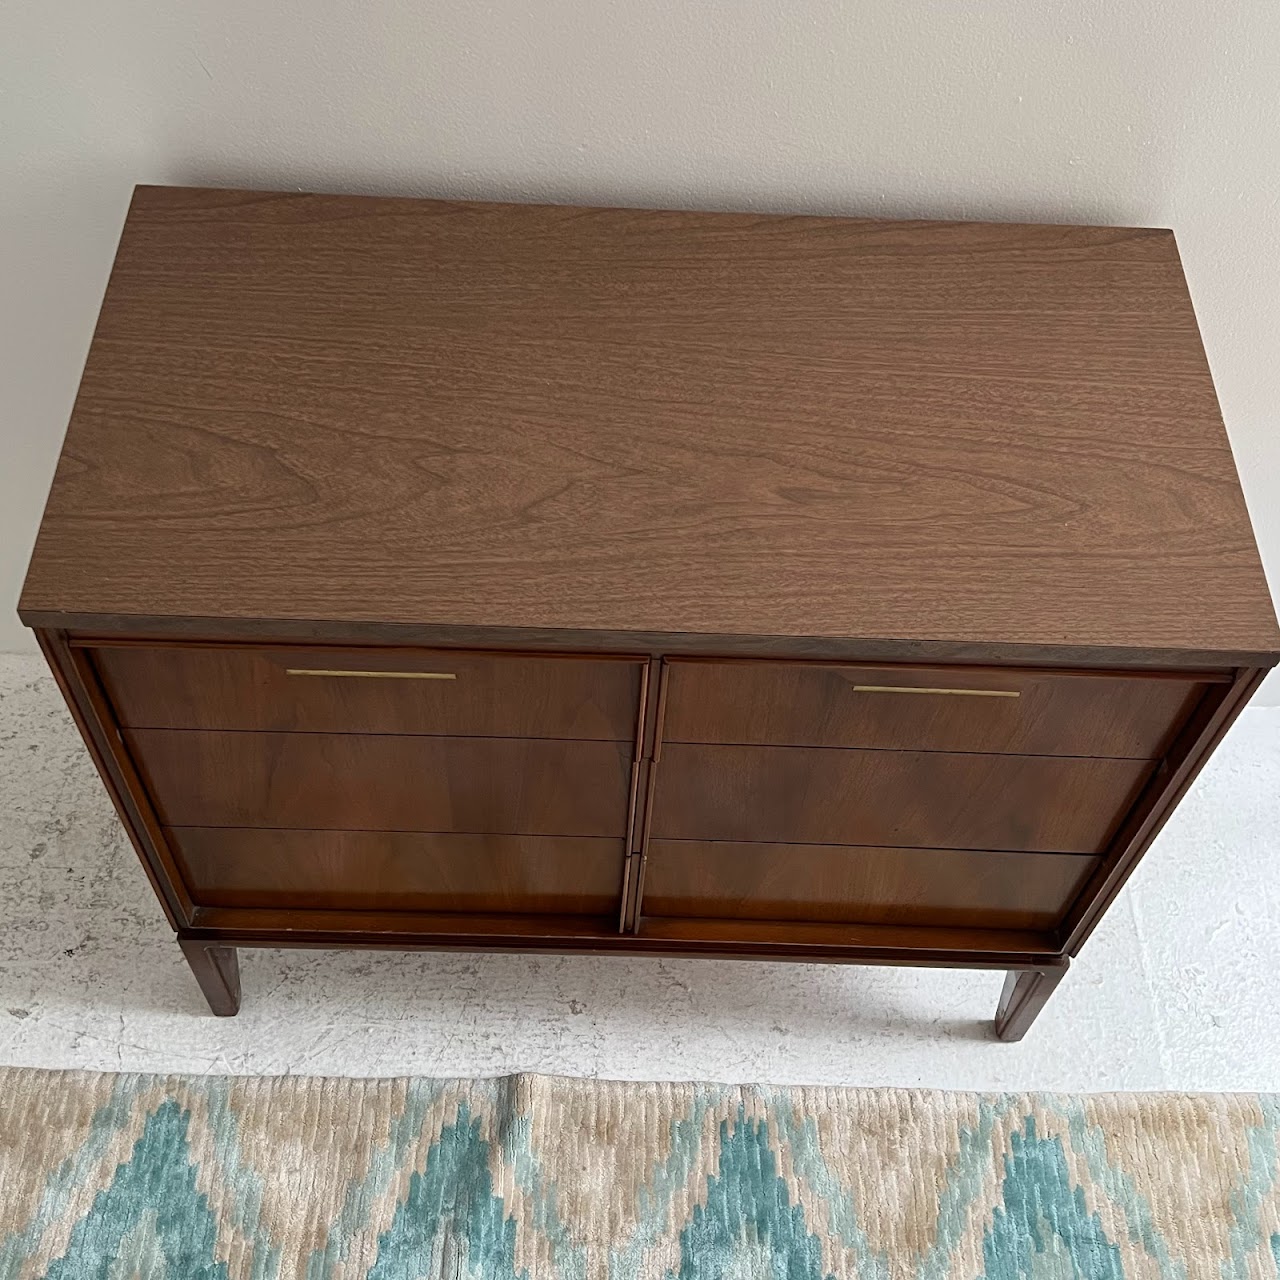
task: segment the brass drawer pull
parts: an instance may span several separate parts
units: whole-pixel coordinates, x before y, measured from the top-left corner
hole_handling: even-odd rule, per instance
[[[453,680],[457,678],[455,673],[437,672],[344,670],[346,669],[303,669],[293,668],[285,670],[287,675],[298,676],[407,679]]]
[[[909,686],[854,685],[854,692],[925,694],[967,696],[1016,698],[1020,696],[1020,691],[961,688],[940,688]]]

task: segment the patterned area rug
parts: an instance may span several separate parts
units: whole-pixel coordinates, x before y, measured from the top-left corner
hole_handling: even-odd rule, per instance
[[[222,1280],[416,1280],[420,1277],[556,1280],[764,1277],[770,1280],[822,1280],[826,1277],[1038,1277],[1273,1277],[1280,1268],[1280,1095],[978,1095],[911,1091],[606,1083],[537,1077],[461,1081],[163,1077],[0,1069],[0,1278]]]

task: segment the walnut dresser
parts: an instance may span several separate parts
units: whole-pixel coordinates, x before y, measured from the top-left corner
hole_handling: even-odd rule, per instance
[[[216,1014],[239,1008],[238,946],[453,948],[977,967],[1008,972],[995,1026],[1006,1040],[1023,1034],[1220,737],[1278,655],[1280,637],[1171,232],[1107,227],[926,223],[548,207],[139,187],[127,219],[21,601],[192,969]]]

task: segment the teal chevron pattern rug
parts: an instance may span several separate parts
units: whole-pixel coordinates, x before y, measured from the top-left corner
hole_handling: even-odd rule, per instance
[[[827,1277],[946,1278],[1186,1277],[1243,1280],[1280,1274],[1280,1097],[1248,1095],[979,1095],[915,1091],[608,1083],[539,1077],[457,1081],[166,1077],[0,1069],[0,1280],[436,1280],[823,1280]]]

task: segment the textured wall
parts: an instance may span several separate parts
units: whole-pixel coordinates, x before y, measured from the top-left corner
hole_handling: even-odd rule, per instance
[[[1280,326],[1280,6],[1261,0],[1220,7],[1187,0],[962,3],[700,0],[383,0],[368,6],[325,0],[189,0],[178,6],[143,0],[11,0],[0,19],[0,429],[0,649],[26,644],[12,610],[132,183],[136,181],[302,187],[323,190],[914,216],[1041,219],[1167,225],[1176,229],[1270,578],[1280,582],[1280,365],[1275,348]]]

